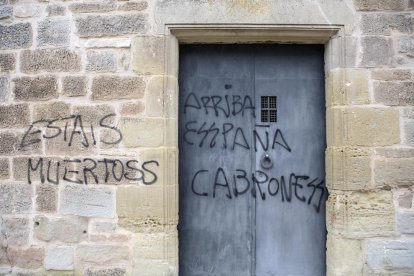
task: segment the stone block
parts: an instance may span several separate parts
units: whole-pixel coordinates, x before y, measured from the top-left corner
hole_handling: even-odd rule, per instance
[[[9,78],[5,76],[4,77],[0,77],[0,102],[5,102],[8,100],[10,92],[9,88],[10,88],[9,82]]]
[[[117,190],[117,214],[119,219],[118,224],[121,227],[134,232],[159,232],[163,230],[164,220],[164,212],[163,187],[155,186],[138,187],[132,186],[124,187],[120,186]]]
[[[0,127],[5,128],[14,128],[25,127],[30,124],[29,123],[29,119],[30,115],[29,106],[26,104],[15,104],[11,105],[4,105],[0,106]]]
[[[332,235],[328,235],[327,240],[327,262],[327,275],[362,275],[363,262],[363,258],[361,241],[357,240],[349,239],[345,239],[340,236]]]
[[[114,52],[110,51],[88,51],[87,54],[87,59],[86,70],[90,72],[112,72],[116,71],[116,58]]]
[[[51,76],[40,76],[36,77],[22,77],[14,79],[14,88],[13,92],[16,100],[23,101],[40,101],[53,99],[58,97],[57,90],[57,81],[55,77]]]
[[[146,111],[146,115],[150,117],[162,117],[163,113],[164,101],[164,80],[163,76],[157,76],[151,78],[148,82],[146,87],[145,96],[146,104],[145,102]]]
[[[121,104],[121,108],[120,112],[122,116],[135,116],[139,115],[143,113],[145,109],[145,106],[143,102],[139,101],[138,102],[128,103]]]
[[[404,132],[403,142],[408,145],[414,145],[414,120],[407,120],[403,122],[403,126]]]
[[[130,148],[135,147],[157,147],[162,146],[164,141],[163,137],[164,133],[164,121],[161,119],[151,119],[129,118],[122,118],[119,124],[119,128],[123,134],[123,145]]]
[[[407,69],[376,69],[372,71],[372,79],[377,80],[387,81],[410,80],[412,76],[411,71]]]
[[[113,36],[117,36],[125,34],[138,34],[146,32],[147,28],[147,16],[143,14],[125,14],[123,15],[90,15],[83,17],[78,17],[75,19],[77,30],[78,35],[81,37],[90,37]]]
[[[33,121],[42,120],[52,120],[60,118],[65,118],[70,116],[71,115],[70,110],[70,105],[64,102],[57,101],[55,102],[51,102],[38,104],[34,105],[33,112]],[[57,125],[56,123],[53,125]]]
[[[56,185],[52,184],[42,184],[36,186],[36,210],[40,212],[51,213],[53,213],[57,211],[58,192],[58,189]]]
[[[24,217],[7,217],[0,219],[1,223],[0,228],[1,226],[1,232],[0,241],[8,246],[27,246],[30,232],[30,228],[29,219]]]
[[[9,179],[10,177],[10,167],[9,160],[6,158],[0,158],[0,180]]]
[[[95,39],[88,39],[84,44],[86,48],[129,48],[131,45],[131,39],[129,38],[99,38]]]
[[[115,213],[115,193],[113,189],[107,187],[97,186],[90,187],[92,186],[66,185],[60,192],[59,212],[62,214],[68,214],[92,217],[114,218]]]
[[[147,9],[148,7],[148,2],[144,1],[140,1],[138,2],[127,2],[123,3],[118,6],[118,10],[125,11],[143,11]]]
[[[66,96],[73,97],[81,96],[85,96],[87,91],[87,81],[86,77],[80,76],[65,76],[63,79],[62,90],[62,94]]]
[[[22,52],[21,57],[21,68],[22,72],[27,73],[54,72],[75,72],[80,71],[81,67],[81,61],[79,53],[73,50],[62,48],[56,48],[52,49],[48,49],[26,50]]]
[[[176,268],[171,266],[168,262],[162,260],[146,259],[134,259],[133,261],[132,268],[132,272],[131,270],[132,275],[148,276],[157,275],[167,276],[168,275],[177,275],[178,273],[177,269]]]
[[[48,4],[46,11],[47,11],[48,16],[60,16],[65,15],[66,11],[66,10],[65,6],[58,4]]]
[[[359,65],[365,67],[379,67],[391,64],[393,55],[392,42],[390,38],[378,36],[363,36],[361,39],[362,55],[362,59]]]
[[[58,246],[54,247],[49,247],[46,251],[45,260],[45,264],[44,265],[46,270],[72,270],[74,267],[74,249],[73,247],[63,246]]]
[[[328,146],[368,146],[391,145],[396,144],[400,142],[399,115],[398,110],[391,108],[327,108],[327,130],[328,128],[327,138]]]
[[[0,212],[3,214],[25,214],[31,212],[32,204],[32,188],[30,185],[13,183],[14,184],[0,184],[0,194],[2,195],[0,198]]]
[[[94,135],[89,131],[90,125],[84,124],[84,132],[81,132],[81,128],[78,127],[76,131],[71,128],[67,128],[67,140],[65,141],[61,133],[57,138],[45,140],[45,153],[48,155],[62,155],[71,156],[88,155],[95,154],[98,150],[98,146],[93,141],[97,141],[96,132],[94,129]],[[48,136],[51,136],[53,132],[46,132]],[[76,162],[73,159],[72,162]]]
[[[35,3],[29,2],[24,2],[22,3],[18,3],[18,4],[14,6],[14,16],[16,17],[23,18],[27,18],[39,16],[41,11],[41,6]]]
[[[414,234],[414,210],[408,210],[402,209],[397,211],[396,216],[396,227],[398,232],[402,234]]]
[[[397,48],[398,52],[403,53],[407,53],[412,56],[412,55],[414,51],[414,37],[413,35],[407,36],[409,35],[402,35],[398,37],[398,44]],[[412,23],[413,24],[414,26],[414,23]]]
[[[414,181],[414,175],[413,170],[414,158],[385,158],[380,156],[375,159],[375,167],[374,171],[375,179],[375,185],[379,187],[387,186],[385,187],[394,186],[398,186],[411,185]]]
[[[77,261],[87,264],[103,265],[107,266],[112,265],[119,265],[124,267],[128,264],[130,256],[129,250],[129,246],[109,245],[94,244],[92,245],[82,244],[77,247],[76,251],[76,255]]]
[[[94,77],[92,85],[92,100],[101,100],[124,99],[139,99],[143,97],[145,88],[145,83],[141,77],[131,77],[109,76],[102,76],[100,77]]]
[[[112,11],[116,9],[115,3],[111,2],[87,2],[83,3],[74,3],[69,5],[69,10],[74,13],[92,13],[97,12],[102,13]]]
[[[371,188],[371,182],[372,170],[370,165],[372,154],[372,150],[364,148],[334,147],[329,147],[326,151],[326,184],[329,189],[348,190],[363,190]]]
[[[8,132],[0,132],[0,154],[3,155],[10,155],[15,154],[18,150],[18,138],[14,133]]]
[[[327,204],[327,229],[331,234],[340,235],[349,238],[357,238],[385,236],[391,236],[394,232],[394,210],[393,197],[390,191],[380,190],[382,191],[366,192],[338,193],[331,192]]]
[[[34,226],[33,231],[36,238],[43,241],[51,242],[58,241],[66,243],[78,243],[82,241],[87,240],[88,234],[88,219],[84,217],[71,216],[67,216],[56,218],[50,218],[43,216],[37,216],[34,220]]]
[[[384,269],[388,270],[405,269],[414,269],[414,240],[382,240],[376,239],[367,241],[367,264],[370,268],[375,269]]]
[[[133,60],[132,64],[133,70],[139,73],[145,74],[160,75],[164,74],[164,47],[165,40],[163,36],[139,36],[134,38],[132,45]]]
[[[14,54],[10,53],[0,53],[0,72],[7,72],[14,71],[15,69],[16,59]]]
[[[38,27],[37,42],[38,46],[45,46],[49,45],[56,46],[68,45],[70,41],[70,22],[68,19],[54,18],[49,18],[43,20],[38,23]]]
[[[326,99],[327,105],[348,105],[369,104],[369,91],[368,84],[369,74],[368,70],[364,69],[354,68],[350,68],[348,69],[338,69],[332,70],[328,73],[328,77],[326,81]]]
[[[12,247],[8,249],[8,257],[12,265],[12,266],[21,268],[30,269],[37,269],[43,266],[44,254],[44,248],[32,246],[33,247],[23,248],[18,247],[14,248]]]
[[[166,237],[166,234],[162,233],[136,233],[133,246],[133,259],[164,259],[164,252],[165,250],[164,246]]]
[[[8,19],[12,17],[13,13],[13,7],[9,6],[3,6],[5,7],[0,7],[0,20]]]
[[[83,276],[125,276],[126,274],[126,270],[123,268],[88,268],[84,271]]]
[[[354,0],[354,5],[357,10],[370,11],[391,10],[404,10],[405,6],[405,1],[403,0]]]
[[[361,13],[361,30],[363,35],[391,35],[392,31],[397,31],[401,33],[412,33],[414,29],[414,23],[412,15],[409,13]]]
[[[397,204],[398,207],[403,208],[410,209],[413,205],[414,192],[410,190],[407,188],[401,188],[397,190],[392,191],[394,192],[394,200]]]
[[[106,116],[110,114],[115,114],[114,108],[110,105],[103,104],[101,105],[81,105],[73,106],[73,114],[81,116],[83,125],[86,127],[90,127],[91,124],[95,128],[100,127],[100,121]],[[113,125],[116,117],[109,117],[103,121],[107,124]]]
[[[167,183],[165,183],[164,170],[167,164],[165,160],[166,150],[162,148],[160,149],[151,149],[147,149],[140,151],[139,156],[140,162],[142,163],[150,161],[155,161],[158,163],[151,166],[147,165],[146,167],[152,171],[152,175],[148,174],[144,175],[145,179],[145,183],[152,183],[151,185],[163,186]]]
[[[0,25],[0,50],[8,49],[12,49],[27,48],[31,46],[32,42],[32,29],[30,23],[18,23],[11,25]]]
[[[374,94],[375,102],[387,105],[393,106],[410,105],[414,105],[414,81],[400,81],[396,82],[390,81],[374,81]]]
[[[169,76],[166,77],[166,82],[164,94],[164,103],[165,117],[170,118],[178,118],[178,104],[176,104],[178,101],[179,90],[178,86],[178,82],[177,78]]]
[[[91,227],[94,232],[101,233],[110,233],[115,231],[116,229],[117,231],[117,223],[113,221],[92,221],[91,223]]]

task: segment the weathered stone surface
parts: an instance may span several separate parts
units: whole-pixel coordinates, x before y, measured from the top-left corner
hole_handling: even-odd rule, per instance
[[[51,120],[59,118],[65,118],[70,116],[70,105],[64,102],[60,102],[59,101],[55,102],[40,104],[36,104],[33,109],[33,121],[40,120]]]
[[[0,158],[0,180],[7,179],[11,178],[10,177],[10,167],[9,160],[6,158]]]
[[[375,159],[375,182],[376,186],[388,186],[405,185],[409,185],[413,183],[414,179],[413,166],[414,162],[414,158],[387,158],[379,157]]]
[[[374,95],[376,103],[381,103],[387,105],[393,106],[398,105],[414,105],[414,82],[412,81],[387,82],[381,81],[374,81]]]
[[[91,51],[87,52],[87,61],[86,70],[92,72],[112,72],[116,71],[116,58],[114,53],[110,51]]]
[[[13,133],[9,132],[0,132],[0,154],[3,155],[10,155],[15,153],[18,149],[17,145],[18,141],[18,140],[17,136]]]
[[[15,6],[14,16],[22,18],[26,18],[38,16],[40,13],[41,8],[40,5],[35,4],[37,3],[23,2],[25,3],[20,3],[16,5]]]
[[[343,194],[333,193],[332,190],[327,203],[327,226],[328,232],[350,238],[358,238],[384,236],[388,236],[394,234],[394,210],[393,197],[390,191],[383,190],[372,192],[356,192]]]
[[[400,142],[399,115],[398,110],[391,108],[327,108],[327,115],[327,129],[328,129],[327,136],[328,146],[364,146],[387,145],[396,144]],[[344,125],[349,126],[344,130]]]
[[[1,223],[0,228],[1,226],[1,232],[0,241],[8,246],[24,246],[28,244],[28,242],[30,231],[29,219],[21,217],[20,218],[12,217],[6,218],[0,218]]]
[[[133,61],[133,70],[143,74],[163,75],[164,69],[164,37],[158,36],[139,36],[134,38],[132,45]]]
[[[0,25],[0,50],[9,49],[13,49],[26,48],[31,46],[32,42],[32,29],[30,23],[19,23],[12,25]]]
[[[366,67],[380,67],[383,65],[389,65],[392,61],[393,52],[392,47],[392,40],[389,38],[377,36],[365,36],[361,38],[362,56],[362,60],[360,65]]]
[[[48,16],[58,16],[65,15],[66,11],[66,10],[65,6],[58,4],[50,4],[47,6],[47,10]]]
[[[32,202],[32,189],[30,185],[24,184],[18,184],[14,183],[12,184],[0,184],[0,191],[2,196],[0,198],[0,212],[3,214],[22,214],[31,212]]]
[[[58,246],[56,247],[49,247],[46,252],[45,261],[45,269],[48,270],[72,270],[74,267],[74,248],[72,247],[62,246]]]
[[[413,191],[410,190],[406,188],[401,188],[403,189],[394,190],[394,198],[396,203],[397,201],[397,206],[401,208],[403,208],[410,209],[413,205],[413,198],[414,194]]]
[[[143,113],[145,109],[145,105],[140,100],[139,102],[131,103],[126,103],[121,105],[121,110],[120,112],[122,116],[133,116],[138,115]]]
[[[42,184],[36,186],[36,210],[40,212],[51,213],[56,212],[57,210],[58,193],[58,189],[56,185],[52,184]]]
[[[4,105],[0,106],[0,127],[4,128],[8,128],[25,127],[29,124],[29,118],[30,114],[28,105],[26,104],[15,104],[11,105]]]
[[[57,81],[55,77],[51,76],[40,76],[38,77],[25,77],[17,78],[13,80],[15,84],[13,92],[16,100],[25,101],[36,101],[49,100],[58,97],[57,90]]]
[[[374,80],[391,81],[406,80],[410,80],[412,75],[409,69],[376,69],[372,71],[372,77]]]
[[[76,254],[78,261],[85,263],[101,265],[106,265],[104,266],[113,265],[122,265],[124,266],[128,263],[130,255],[129,252],[129,247],[125,246],[111,245],[99,245],[101,244],[88,245],[84,244],[77,247]]]
[[[405,134],[403,138],[404,143],[408,144],[409,145],[414,145],[414,120],[406,120],[403,124],[404,134]]]
[[[129,48],[131,45],[131,39],[129,38],[98,38],[96,39],[88,39],[85,43],[85,47],[88,48]]]
[[[396,223],[397,231],[401,233],[402,234],[414,234],[414,210],[407,210],[403,209],[405,210],[398,210],[396,214]]]
[[[13,14],[13,8],[10,6],[3,6],[5,7],[0,7],[0,20],[7,19],[11,18]]]
[[[91,224],[92,231],[100,233],[105,232],[103,233],[110,232],[114,232],[117,228],[117,223],[113,221],[92,221]]]
[[[37,44],[40,46],[51,45],[55,46],[68,45],[70,41],[70,21],[67,19],[59,19],[61,18],[53,19],[49,18],[39,22],[38,27]]]
[[[375,269],[385,269],[389,270],[396,269],[414,269],[414,240],[400,240],[369,240],[367,243],[367,264],[370,268]]]
[[[109,76],[104,76],[100,77],[94,77],[92,85],[92,99],[95,100],[126,99],[138,99],[144,97],[145,84],[141,77],[131,77]]]
[[[115,114],[114,108],[110,105],[104,104],[100,104],[102,105],[84,105],[74,106],[73,109],[73,114],[82,116],[82,123],[86,126],[90,127],[88,126],[92,125],[96,128],[100,126],[100,121],[106,116],[110,114]],[[106,124],[113,124],[115,119],[114,115],[113,117],[108,117],[105,121]]]
[[[54,156],[63,155],[73,156],[80,155],[87,155],[91,156],[96,153],[98,149],[96,144],[93,142],[97,139],[96,135],[96,131],[94,131],[94,136],[90,131],[90,125],[84,125],[84,132],[80,132],[80,128],[79,126],[75,132],[72,128],[67,128],[67,135],[68,139],[65,141],[61,134],[58,138],[53,139],[49,139],[45,141],[45,153],[48,155],[56,155]],[[78,178],[77,173],[70,173],[71,177],[68,178]],[[51,133],[47,131],[47,135],[51,136],[57,132],[52,130]],[[74,134],[72,137],[72,132]]]
[[[405,1],[403,0],[354,0],[354,4],[357,10],[371,11],[382,10],[404,10],[405,6]]]
[[[13,71],[15,70],[15,66],[16,60],[15,55],[11,53],[0,53],[0,72],[6,72]]]
[[[133,254],[134,259],[163,259],[165,249],[164,245],[166,238],[167,234],[163,233],[136,233],[133,248]]]
[[[9,82],[9,78],[5,76],[3,77],[4,76],[0,77],[0,102],[4,102],[8,100],[10,92],[9,88],[10,88]]]
[[[361,30],[364,35],[390,35],[392,31],[397,31],[403,33],[412,33],[414,29],[414,19],[410,13],[363,13],[361,16]]]
[[[106,16],[96,15],[89,15],[85,17],[80,17],[76,18],[76,25],[79,37],[92,37],[111,36],[115,36],[132,33],[137,34],[145,32],[147,28],[147,19],[146,15],[140,14],[127,14],[123,15],[110,15]]]
[[[364,148],[352,148],[344,147],[336,148],[329,147],[326,151],[326,183],[329,188],[343,190],[360,190],[369,189],[371,185],[371,170],[370,163],[372,154],[371,150]]]
[[[115,214],[115,194],[114,190],[107,187],[98,186],[90,187],[92,186],[87,187],[78,185],[66,185],[60,192],[60,201],[59,212],[62,214],[69,214],[93,217],[113,218]]]
[[[62,90],[63,95],[71,97],[82,96],[86,95],[87,90],[86,92],[87,81],[86,77],[80,76],[65,76],[62,81],[63,85]]]
[[[363,262],[363,258],[361,242],[358,240],[349,239],[345,239],[339,236],[333,235],[327,235],[327,275],[362,275]]]
[[[89,3],[85,2],[87,3],[74,3],[69,5],[69,10],[73,12],[74,13],[84,13],[103,12],[107,12],[112,11],[116,9],[115,3],[111,2],[91,2]]]
[[[89,268],[84,271],[83,276],[122,276],[126,275],[126,270],[122,268],[109,268],[105,269],[93,268]]]
[[[142,11],[148,8],[148,3],[145,1],[142,1],[138,2],[129,2],[123,3],[119,5],[118,10],[127,11]]]
[[[81,66],[81,62],[79,53],[72,50],[67,49],[63,48],[58,48],[54,49],[48,49],[26,50],[22,52],[21,61],[21,70],[26,73],[53,72],[74,72],[79,71]]]
[[[39,216],[34,219],[34,234],[37,239],[45,241],[60,241],[66,243],[77,243],[81,241],[86,240],[88,235],[88,222],[87,218],[82,217],[70,216],[66,216],[59,218],[48,218],[44,216]]]
[[[407,35],[403,35],[398,37],[398,46],[397,48],[398,52],[403,53],[407,53],[412,55],[414,51],[414,35],[409,36]],[[414,23],[412,23],[413,24],[414,26]]]
[[[119,220],[118,225],[131,231],[136,232],[158,232],[162,230],[164,222],[163,192],[163,188],[154,186],[138,187],[131,186],[125,187],[120,186],[117,190],[117,212]]]
[[[164,97],[164,79],[162,76],[158,76],[150,79],[147,84],[145,93],[145,97],[146,103],[145,105],[146,115],[150,117],[160,117],[163,115]]]
[[[123,134],[123,142],[124,146],[129,147],[158,147],[163,145],[164,139],[164,123],[162,119],[152,119],[130,118],[122,118],[119,124],[119,128]]]
[[[12,247],[8,249],[8,258],[9,258],[12,265],[12,266],[29,269],[35,269],[39,268],[43,265],[44,255],[44,248],[37,247],[31,246],[33,247],[25,248],[14,248]]]

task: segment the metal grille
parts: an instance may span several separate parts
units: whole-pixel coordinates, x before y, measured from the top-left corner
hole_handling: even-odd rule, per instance
[[[261,96],[261,122],[277,122],[277,97],[275,96]]]

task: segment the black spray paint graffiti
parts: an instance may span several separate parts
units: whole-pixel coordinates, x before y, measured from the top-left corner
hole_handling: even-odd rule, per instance
[[[206,176],[211,175],[209,170],[202,169],[195,173],[191,181],[191,189],[193,193],[198,196],[208,196],[217,197],[221,192],[229,199],[233,199],[245,194],[249,191],[254,198],[259,197],[263,200],[267,198],[280,196],[282,202],[291,202],[293,198],[309,205],[312,205],[317,213],[319,214],[324,197],[326,201],[327,196],[327,192],[324,186],[324,178],[316,178],[312,179],[306,175],[298,175],[291,173],[288,179],[283,175],[278,178],[268,176],[264,171],[257,171],[249,176],[245,170],[237,169],[230,175],[226,174],[223,168],[219,167],[214,174],[214,179],[206,179]],[[206,183],[213,183],[207,187]]]
[[[63,181],[79,184],[92,184],[117,183],[124,181],[141,182],[146,185],[150,185],[156,183],[158,179],[155,169],[160,166],[157,160],[148,160],[141,163],[134,159],[125,160],[102,158],[104,159],[84,158],[78,158],[59,160],[52,160],[48,158],[37,157],[27,159],[27,180],[29,184],[35,181],[51,183],[56,185]],[[82,115],[72,115],[68,117],[51,119],[44,119],[33,122],[28,128],[23,136],[20,146],[23,150],[31,145],[41,143],[42,139],[46,140],[61,139],[70,147],[79,142],[85,149],[97,143],[95,132],[96,130],[93,125],[85,125],[82,120]],[[109,135],[105,137],[101,137],[100,142],[107,145],[119,144],[122,140],[122,133],[111,121],[116,114],[108,114],[101,117],[99,121],[99,126],[103,129],[111,131],[113,135]],[[111,140],[106,140],[109,136]]]

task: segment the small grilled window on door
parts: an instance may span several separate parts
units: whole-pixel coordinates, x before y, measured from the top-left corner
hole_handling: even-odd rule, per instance
[[[261,96],[261,122],[277,122],[277,97],[275,96]]]

